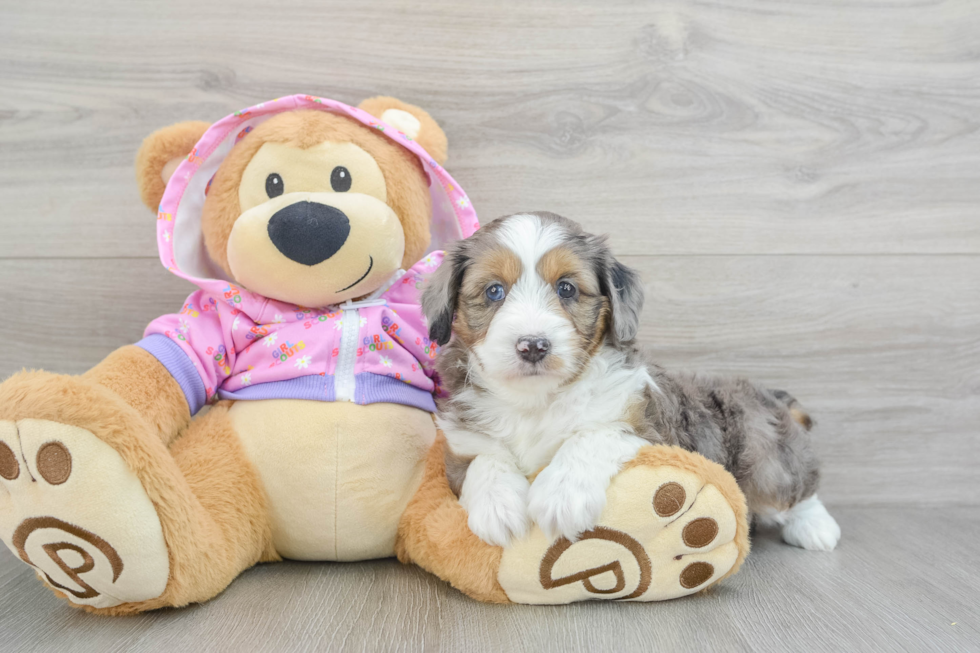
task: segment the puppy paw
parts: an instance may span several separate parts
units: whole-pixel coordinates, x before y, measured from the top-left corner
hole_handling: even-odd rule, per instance
[[[542,530],[549,539],[564,537],[573,542],[577,541],[580,535],[596,525],[606,504],[606,492],[609,482],[608,478],[553,464],[545,468],[538,476],[530,488],[528,500],[528,512],[531,518]]]
[[[505,490],[492,493],[483,493],[467,497],[465,502],[461,496],[461,503],[468,513],[468,525],[471,531],[486,543],[496,546],[506,546],[514,539],[521,538],[527,533],[529,526],[525,497],[517,493]]]
[[[468,514],[468,525],[471,531],[486,543],[497,546],[507,546],[512,539],[524,536],[529,528],[527,509],[528,481],[523,475],[497,460],[480,456],[471,464],[461,490],[459,502]]]
[[[830,551],[835,548],[841,536],[841,530],[835,519],[831,516],[817,497],[814,495],[794,506],[786,515],[786,521],[782,529],[782,537],[786,543],[809,550],[822,551]]]

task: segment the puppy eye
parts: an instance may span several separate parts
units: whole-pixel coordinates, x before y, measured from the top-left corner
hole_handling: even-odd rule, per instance
[[[490,301],[497,302],[502,300],[505,296],[505,290],[501,284],[494,284],[486,289],[486,296]]]
[[[567,299],[574,297],[577,291],[576,287],[570,281],[562,280],[557,285],[557,293],[560,298]]]
[[[336,192],[345,192],[349,190],[352,183],[352,179],[349,170],[342,166],[338,166],[333,169],[331,176],[331,183],[332,189]]]
[[[266,180],[265,187],[267,195],[270,199],[280,196],[284,193],[284,186],[283,181],[278,173],[270,173]]]

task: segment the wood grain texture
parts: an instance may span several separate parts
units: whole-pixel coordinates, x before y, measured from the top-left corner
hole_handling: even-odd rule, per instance
[[[0,178],[5,220],[0,256],[151,256],[154,250],[133,185],[132,159],[142,137],[165,124],[186,119],[215,120],[248,104],[291,93],[310,92],[354,103],[373,93],[394,94],[429,108],[450,134],[452,171],[485,217],[546,207],[613,230],[616,249],[624,253],[980,253],[980,130],[980,68],[976,53],[980,6],[974,0],[820,3],[731,0],[699,4],[680,2],[496,2],[492,7],[452,0],[398,3],[283,2],[271,10],[266,3],[246,0],[227,12],[218,3],[184,0],[164,3],[104,0],[82,11],[64,0],[33,0],[0,9]]]
[[[665,367],[748,376],[797,396],[819,423],[814,436],[824,463],[821,495],[838,503],[980,503],[975,466],[980,457],[976,426],[980,421],[980,295],[980,258],[969,256],[927,257],[888,256],[700,257],[629,257],[621,259],[641,272],[647,295],[640,340]],[[0,286],[0,302],[25,325],[8,329],[0,377],[30,366],[66,373],[82,373],[118,347],[140,339],[147,323],[162,313],[177,311],[194,287],[168,274],[156,260],[0,260],[0,279],[23,275],[31,284]]]
[[[261,566],[245,573],[220,596],[204,605],[128,618],[100,619],[66,607],[36,580],[31,570],[6,551],[0,552],[0,620],[4,650],[151,651],[437,651],[475,653],[483,651],[746,651],[783,653],[788,650],[827,651],[976,651],[980,645],[980,574],[972,564],[980,531],[980,515],[949,508],[832,508],[846,535],[835,553],[809,553],[780,543],[775,532],[759,532],[753,539],[754,550],[740,573],[709,593],[661,603],[641,604],[588,602],[561,607],[484,605],[475,602],[415,567],[405,567],[392,560],[349,564],[283,563]]]
[[[100,0],[94,3],[0,0],[0,307],[4,312],[0,378],[25,366],[79,374],[121,344],[136,341],[151,318],[178,308],[192,287],[164,272],[156,257],[153,219],[138,199],[131,162],[143,137],[161,126],[187,119],[214,120],[252,103],[304,91],[354,103],[373,94],[392,94],[430,110],[450,136],[450,168],[484,220],[521,210],[553,209],[610,235],[614,250],[644,275],[648,298],[640,340],[668,367],[743,374],[794,393],[817,418],[817,448],[824,461],[822,496],[842,523],[845,538],[836,554],[807,554],[760,536],[743,572],[709,595],[656,605],[583,604],[560,608],[481,606],[417,570],[390,561],[362,564],[280,564],[251,570],[208,605],[128,619],[97,619],[63,607],[10,554],[0,553],[0,650],[754,650],[980,650],[977,556],[980,446],[980,4],[973,0],[803,0],[459,2],[455,0],[346,2],[320,1]]]

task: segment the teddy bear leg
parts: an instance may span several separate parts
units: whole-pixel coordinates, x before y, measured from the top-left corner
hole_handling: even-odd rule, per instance
[[[33,567],[41,581],[73,606],[106,614],[125,614],[211,598],[242,570],[267,555],[268,527],[256,477],[245,461],[227,421],[227,408],[219,407],[192,424],[169,451],[136,411],[105,389],[79,378],[26,372],[0,386],[0,537],[18,558]]]
[[[96,611],[107,614],[130,614],[166,607],[178,607],[212,598],[221,592],[243,571],[260,562],[280,560],[273,547],[266,498],[257,473],[247,458],[228,413],[231,402],[221,402],[190,424],[171,444],[170,453],[181,478],[172,488],[159,488],[159,498],[155,503],[165,538],[169,562],[169,571],[166,587],[161,595],[149,600],[126,603]]]
[[[398,556],[404,562],[415,562],[478,601],[556,604],[592,599],[653,601],[679,597],[705,589],[736,572],[749,551],[746,502],[733,477],[721,467],[696,454],[668,446],[644,447],[611,482],[607,495],[607,504],[597,526],[572,543],[563,537],[551,542],[538,527],[506,547],[494,547],[478,539],[467,527],[467,515],[451,490],[445,477],[444,452],[445,442],[441,434],[430,454],[423,482],[403,516],[399,529]]]
[[[171,445],[170,451],[194,499],[184,520],[171,523],[168,541],[171,564],[168,588],[160,600],[163,605],[180,606],[209,599],[218,594],[242,572],[259,562],[277,561],[281,559],[274,550],[267,500],[257,472],[246,455],[229,414],[230,402],[220,402],[198,419]],[[161,606],[153,605],[141,609]]]
[[[220,402],[190,424],[170,445],[170,455],[180,478],[170,487],[157,487],[158,498],[154,501],[165,538],[169,562],[169,572],[165,589],[161,595],[149,600],[126,603],[100,610],[88,610],[112,615],[137,613],[164,607],[178,607],[212,598],[225,589],[239,574],[257,563],[280,560],[273,547],[266,496],[257,473],[247,458],[228,413],[231,402]]]

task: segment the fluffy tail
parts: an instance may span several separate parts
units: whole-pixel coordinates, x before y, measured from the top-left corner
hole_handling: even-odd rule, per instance
[[[791,417],[808,431],[812,429],[814,422],[808,413],[803,409],[795,398],[787,392],[782,390],[771,390],[772,394],[782,403],[787,407],[790,413]]]

